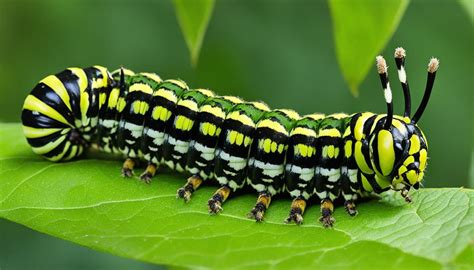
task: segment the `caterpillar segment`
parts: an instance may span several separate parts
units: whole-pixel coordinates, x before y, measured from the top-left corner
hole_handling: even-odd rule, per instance
[[[41,80],[26,98],[22,113],[23,131],[34,152],[52,161],[67,161],[80,156],[90,145],[104,152],[125,156],[121,174],[131,178],[134,169],[142,160],[146,168],[139,178],[148,184],[161,164],[189,175],[187,181],[177,192],[177,197],[189,201],[192,195],[204,181],[213,178],[221,185],[208,201],[209,213],[214,214],[222,210],[222,206],[232,193],[246,186],[253,188],[258,195],[257,202],[248,217],[262,222],[273,197],[282,191],[293,197],[287,221],[301,224],[310,198],[315,197],[321,201],[321,215],[319,219],[323,226],[330,227],[334,224],[334,202],[339,198],[343,199],[346,212],[353,217],[358,213],[355,203],[360,197],[389,190],[396,190],[409,202],[409,191],[420,187],[427,166],[428,144],[426,137],[417,125],[427,106],[440,62],[434,58],[430,59],[426,86],[422,100],[412,117],[410,91],[405,68],[406,51],[397,47],[394,57],[405,100],[404,113],[400,116],[394,114],[387,64],[383,57],[377,56],[376,63],[387,108],[385,115],[366,112],[351,114],[312,114],[301,117],[294,111],[279,109],[272,110],[262,102],[247,102],[232,96],[215,96],[213,92],[203,89],[191,89],[182,80],[163,80],[154,73],[138,73],[122,68],[110,73],[104,67],[70,68]]]
[[[258,121],[265,113],[270,111],[267,105],[262,102],[247,102],[237,104],[229,111],[224,121],[222,131],[218,139],[214,163],[214,178],[218,181],[222,188],[217,191],[208,202],[209,209],[210,213],[214,214],[222,210],[222,206],[231,191],[235,191],[241,188],[246,184],[247,172],[247,167],[251,146],[254,138],[256,126]]]
[[[196,127],[193,133],[187,155],[186,170],[193,175],[189,177],[185,185],[177,191],[177,197],[182,198],[187,202],[189,201],[193,192],[200,186],[202,182],[212,177],[214,172],[214,161],[218,138],[221,133],[226,116],[233,106],[243,102],[238,98],[230,96],[223,96],[221,97],[211,97],[206,99],[200,106],[196,121]]]
[[[164,162],[169,168],[179,172],[183,172],[186,166],[187,160],[187,156],[189,149],[190,140],[194,132],[193,126],[197,119],[199,108],[203,102],[211,97],[215,97],[212,91],[204,89],[198,89],[196,90],[190,90],[182,93],[176,105],[174,120],[172,125],[166,132],[166,139],[163,148],[163,156]]]
[[[262,221],[266,210],[271,202],[271,197],[281,192],[284,187],[285,158],[288,145],[289,134],[294,124],[300,117],[295,111],[283,109],[278,109],[267,112],[261,117],[257,123],[248,161],[247,178],[247,183],[260,194],[254,207],[249,214],[249,217],[253,218],[257,221]]]
[[[163,148],[167,138],[167,130],[171,129],[174,122],[176,110],[176,105],[181,95],[190,89],[184,81],[171,79],[170,80],[166,80],[158,84],[149,102],[150,109],[144,120],[141,145],[141,149],[144,158],[148,164],[147,168],[140,176],[141,180],[147,183],[150,183],[151,179],[155,174],[159,165],[164,163],[163,156]]]
[[[107,153],[119,153],[116,135],[119,121],[121,117],[121,113],[123,109],[123,105],[125,101],[124,98],[127,94],[129,88],[125,85],[129,85],[130,77],[136,74],[132,71],[127,69],[122,68],[114,71],[111,74],[115,84],[99,94],[99,121],[96,135],[97,145],[100,150]]]

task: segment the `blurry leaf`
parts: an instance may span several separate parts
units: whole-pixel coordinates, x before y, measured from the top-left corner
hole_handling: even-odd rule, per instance
[[[214,0],[173,0],[177,18],[186,42],[188,48],[190,52],[192,66],[196,66],[203,40],[209,21],[211,17],[215,2]]]
[[[275,199],[268,211],[265,222],[259,224],[244,217],[255,202],[257,195],[253,193],[238,196],[225,203],[223,213],[211,217],[207,212],[207,200],[217,187],[205,186],[195,193],[190,203],[186,204],[175,198],[175,192],[185,181],[186,176],[161,172],[150,186],[135,179],[125,179],[120,176],[120,161],[88,159],[64,163],[50,163],[33,154],[23,138],[20,124],[0,124],[0,217],[22,224],[33,229],[101,251],[153,263],[185,267],[222,268],[266,268],[285,269],[294,268],[347,269],[439,269],[451,266],[473,265],[472,248],[474,237],[474,191],[467,189],[424,189],[413,193],[413,204],[406,204],[399,195],[388,194],[383,200],[366,202],[359,205],[359,215],[353,218],[348,216],[340,206],[334,215],[337,221],[334,229],[323,229],[317,220],[319,213],[318,206],[311,206],[305,214],[305,226],[283,225],[283,219],[287,216],[291,201],[287,198]]]
[[[459,0],[459,2],[461,5],[465,10],[469,16],[471,22],[474,21],[474,1],[472,0]]]
[[[375,65],[375,56],[382,51],[396,29],[409,2],[408,0],[384,0],[386,1],[372,0],[355,1],[345,0],[329,0],[329,4],[332,16],[336,53],[341,71],[350,88],[353,95],[358,96],[358,87],[366,76],[370,68]]]

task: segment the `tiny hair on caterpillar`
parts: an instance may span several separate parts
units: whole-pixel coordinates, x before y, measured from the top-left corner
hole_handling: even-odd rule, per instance
[[[139,179],[149,184],[161,165],[188,175],[186,183],[177,191],[177,197],[188,202],[204,180],[215,179],[220,186],[207,203],[210,214],[218,214],[231,194],[247,186],[259,193],[257,200],[248,217],[261,222],[273,196],[282,193],[289,194],[293,200],[286,222],[302,223],[304,211],[310,198],[317,198],[321,203],[321,214],[319,221],[326,227],[333,226],[334,200],[342,200],[347,213],[352,216],[357,215],[356,204],[358,198],[391,190],[399,191],[407,202],[411,201],[408,191],[419,188],[427,165],[428,141],[417,124],[424,112],[430,97],[439,63],[438,59],[431,58],[428,65],[427,83],[422,100],[415,113],[411,114],[410,90],[405,69],[405,49],[396,48],[394,58],[404,96],[404,115],[394,115],[391,90],[385,58],[376,56],[376,64],[387,108],[385,115],[366,112],[350,114],[338,113],[327,115],[317,113],[301,116],[291,109],[270,109],[265,103],[258,101],[248,102],[233,96],[220,96],[207,89],[190,89],[184,81],[177,79],[164,80],[155,73],[139,73],[123,68],[110,72],[104,67],[70,68],[42,79],[26,98],[22,112],[23,133],[34,152],[53,162],[66,161],[80,157],[88,148],[93,147],[107,153],[122,155],[125,159],[121,171],[123,177],[132,177],[134,169],[140,160],[147,165]]]

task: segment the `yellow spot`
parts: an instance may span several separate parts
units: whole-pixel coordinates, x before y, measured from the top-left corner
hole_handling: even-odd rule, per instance
[[[288,135],[288,133],[284,126],[277,122],[269,119],[265,119],[263,120],[258,122],[257,127],[260,128],[266,127],[283,134]]]
[[[416,181],[421,182],[423,180],[424,176],[424,172],[422,171],[419,173],[418,180]]]
[[[162,109],[160,115],[160,120],[164,122],[168,120],[171,116],[172,112],[170,111],[166,108],[162,107]]]
[[[427,163],[427,151],[424,149],[422,149],[419,154],[420,154],[419,158],[420,164],[420,171],[424,171],[426,167]]]
[[[118,100],[116,109],[117,109],[118,112],[122,112],[124,110],[126,103],[124,98],[122,97],[121,96]]]
[[[99,98],[99,107],[100,109],[103,105],[104,104],[105,104],[107,96],[106,93],[100,93]]]
[[[266,153],[270,153],[271,147],[271,140],[267,138],[268,139],[265,139],[263,144],[263,148]]]
[[[349,136],[350,134],[351,136],[351,130],[350,126],[348,126],[345,131],[343,135],[343,138],[345,138]]]
[[[212,124],[209,123],[208,132],[210,136],[214,136],[216,131],[216,125]]]
[[[184,131],[188,131],[192,128],[193,124],[193,121],[187,117],[182,115],[178,115],[176,119],[175,126],[176,128]]]
[[[134,113],[138,114],[140,110],[140,101],[134,101],[132,105]]]
[[[150,85],[143,83],[133,83],[129,88],[129,92],[133,92],[138,91],[149,94],[151,95],[153,92],[153,90]]]
[[[63,83],[54,75],[50,75],[42,80],[40,83],[43,83],[49,87],[58,95],[68,108],[71,112],[72,110],[70,106],[70,97]]]
[[[341,133],[337,129],[333,128],[328,128],[330,129],[324,129],[319,131],[318,136],[321,137],[325,136],[332,137],[341,137]]]
[[[412,155],[420,151],[420,141],[418,136],[416,135],[412,135],[410,139],[410,142],[409,155]]]
[[[350,158],[352,154],[352,142],[353,141],[349,140],[345,142],[344,149],[345,157]]]
[[[206,122],[202,123],[201,123],[200,127],[201,131],[202,134],[206,136],[208,135],[208,132],[210,123]]]
[[[308,156],[308,146],[303,144],[299,144],[297,145],[298,151],[299,152],[301,156],[306,157]]]
[[[249,136],[245,136],[244,141],[244,146],[247,146],[245,147],[249,146],[252,141],[252,140]]]
[[[278,151],[280,154],[283,153],[285,146],[284,144],[279,144],[278,147]]]
[[[401,165],[398,171],[398,175],[402,175],[403,174],[407,171],[407,167],[405,165]]]
[[[278,145],[275,141],[272,141],[271,146],[271,152],[276,152]]]
[[[216,137],[220,135],[221,131],[221,128],[217,128],[216,131],[215,136],[216,134]]]
[[[367,174],[371,174],[374,172],[373,171],[368,165],[364,156],[362,152],[362,142],[360,141],[356,141],[355,145],[354,154],[357,165],[361,171]]]
[[[334,158],[337,158],[339,155],[340,150],[339,147],[335,147],[334,152]]]
[[[334,145],[329,145],[328,148],[327,153],[329,158],[331,158],[335,157],[335,150]]]
[[[381,130],[378,135],[378,139],[377,144],[378,151],[379,163],[381,170],[382,175],[386,176],[390,174],[393,169],[395,158],[394,142],[392,134],[386,130]]]
[[[115,108],[117,103],[120,91],[118,88],[113,88],[109,95],[108,103],[108,107],[112,109],[113,108]]]
[[[242,145],[244,139],[244,135],[242,133],[238,132],[237,135],[236,140],[236,144],[240,146],[241,145]]]
[[[38,112],[50,118],[60,122],[69,126],[72,126],[64,117],[53,108],[46,104],[42,101],[32,95],[28,95],[26,99],[25,100],[23,108],[34,112]]]
[[[237,136],[237,132],[235,130],[231,130],[233,131],[230,131],[228,137],[228,141],[232,144],[234,144]]]
[[[328,157],[328,146],[324,146],[322,149],[322,156],[324,157]]]

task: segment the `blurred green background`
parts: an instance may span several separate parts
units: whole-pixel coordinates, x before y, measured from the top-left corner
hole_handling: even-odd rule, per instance
[[[0,0],[0,122],[18,122],[23,101],[28,92],[41,78],[70,66],[84,67],[99,64],[114,69],[122,65],[136,71],[154,71],[164,78],[180,77],[192,87],[207,87],[221,94],[237,95],[249,100],[263,100],[273,108],[286,107],[295,109],[302,114],[316,112],[322,113],[369,111],[384,113],[385,109],[380,83],[374,67],[360,87],[360,94],[357,99],[351,95],[338,66],[335,54],[331,20],[327,2],[306,0],[254,1],[217,0],[204,41],[197,67],[191,68],[188,51],[176,19],[171,1],[79,0]],[[430,143],[430,161],[424,184],[428,187],[468,186],[472,183],[473,143],[473,89],[472,65],[474,58],[474,40],[472,20],[457,1],[440,1],[416,0],[411,2],[397,30],[382,53],[392,68],[391,77],[396,112],[401,114],[403,109],[403,95],[396,76],[392,50],[401,45],[407,50],[407,71],[412,92],[413,108],[417,106],[422,97],[426,78],[426,64],[431,56],[439,57],[441,64],[430,103],[420,123]],[[127,269],[148,269],[152,266],[99,253],[52,238],[0,219],[0,269],[23,269],[27,268],[48,269],[64,268],[73,269],[96,268]]]

